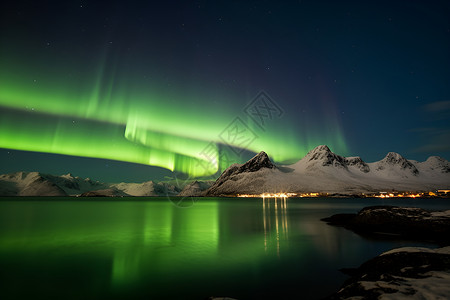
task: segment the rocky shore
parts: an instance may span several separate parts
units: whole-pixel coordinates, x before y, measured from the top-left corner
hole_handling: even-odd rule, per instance
[[[450,299],[450,247],[435,249],[406,247],[392,250],[384,253],[364,263],[359,267],[355,269],[344,269],[343,272],[351,276],[344,284],[340,290],[326,299],[328,300],[355,299],[408,299]]]
[[[412,240],[433,242],[439,245],[444,246],[450,245],[450,210],[434,212],[418,208],[387,206],[372,206],[364,208],[356,214],[337,214],[327,218],[321,219],[331,225],[342,226],[362,236],[376,238],[399,238]]]
[[[375,206],[364,208],[356,214],[338,214],[321,220],[331,225],[344,227],[364,237],[387,239],[406,239],[416,241],[425,241],[446,247],[435,249],[412,247],[398,248],[384,253],[364,263],[357,268],[340,270],[350,277],[337,292],[325,299],[329,300],[348,299],[450,299],[450,230],[450,210],[446,211],[433,212],[418,208],[410,208],[390,206]]]

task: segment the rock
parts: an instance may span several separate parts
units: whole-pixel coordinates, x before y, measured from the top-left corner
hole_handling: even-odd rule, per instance
[[[450,287],[447,282],[450,278],[450,247],[441,248],[436,250],[424,248],[412,248],[408,247],[391,250],[364,263],[359,267],[355,269],[347,269],[346,274],[350,273],[352,277],[346,281],[339,291],[325,299],[331,300],[344,299],[377,299],[381,296],[391,299],[400,299],[414,295],[414,299],[447,299],[450,295]]]
[[[442,212],[432,212],[419,208],[405,208],[393,206],[373,206],[364,208],[357,214],[338,214],[327,218],[321,219],[331,225],[342,226],[355,232],[362,235],[385,238],[400,237],[415,240],[420,240],[436,242],[442,245],[450,245],[450,211]]]

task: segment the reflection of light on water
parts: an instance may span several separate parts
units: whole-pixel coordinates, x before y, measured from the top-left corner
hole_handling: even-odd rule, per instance
[[[263,216],[264,232],[264,248],[266,252],[267,250],[267,229],[266,214],[265,197],[263,197]]]
[[[201,261],[213,258],[217,253],[219,241],[219,219],[218,202],[213,202],[206,205],[195,205],[188,209],[180,209],[175,206],[157,202],[134,206],[128,213],[137,215],[133,222],[127,223],[128,227],[121,227],[127,234],[122,235],[120,242],[115,248],[111,274],[111,285],[117,291],[123,291],[131,289],[135,285],[139,283],[143,275],[151,269],[157,270],[164,269],[168,272],[175,269],[181,272],[181,264],[188,268],[189,262]],[[173,256],[180,248],[184,249],[183,255]]]
[[[275,231],[275,236],[274,237],[276,244],[277,255],[279,256],[280,252],[280,240],[282,239],[288,241],[288,233],[287,210],[287,197],[281,197],[267,198],[264,196],[262,197],[263,203],[263,214],[264,236],[264,248],[267,253],[270,244],[271,234],[272,229],[276,230]],[[273,217],[275,222],[274,228],[272,228],[271,223]],[[274,201],[273,210],[271,209],[270,202]]]
[[[275,198],[275,210],[276,226],[276,232],[277,248],[277,255],[279,255],[279,234],[278,217],[277,200],[277,198]]]
[[[139,277],[140,268],[140,264],[142,257],[141,248],[139,248],[132,251],[128,249],[120,249],[116,250],[114,254],[114,258],[112,268],[112,286],[116,288],[121,289],[131,284],[136,281]]]

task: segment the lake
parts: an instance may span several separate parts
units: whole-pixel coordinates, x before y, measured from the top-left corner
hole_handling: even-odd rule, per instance
[[[336,213],[355,212],[365,206],[382,204],[412,206],[435,210],[450,209],[450,199],[343,199],[325,198],[271,199],[249,198],[196,198],[177,205],[178,198],[121,198],[1,198],[0,207],[0,299],[205,299],[211,296],[226,296],[238,299],[320,299],[337,290],[347,277],[337,270],[346,267],[356,267],[366,260],[392,248],[404,246],[436,246],[404,241],[381,241],[364,239],[348,230],[327,225],[319,219]]]

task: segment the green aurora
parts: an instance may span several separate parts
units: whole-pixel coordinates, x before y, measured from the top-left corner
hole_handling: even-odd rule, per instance
[[[321,143],[326,143],[342,153],[346,152],[346,143],[337,121],[327,120],[325,127],[312,126],[312,122],[305,120],[305,129],[294,129],[291,118],[295,117],[286,112],[278,119],[267,119],[263,129],[243,111],[248,102],[232,100],[207,91],[195,92],[181,88],[163,89],[157,81],[150,83],[140,76],[111,68],[106,58],[102,58],[96,72],[90,72],[86,66],[75,66],[62,62],[56,67],[50,58],[39,61],[13,59],[14,55],[3,55],[0,64],[0,148],[108,159],[156,166],[198,177],[210,176],[222,171],[232,163],[244,161],[239,152],[244,149],[253,152],[266,151],[276,163],[293,163],[302,157],[307,151]]]

